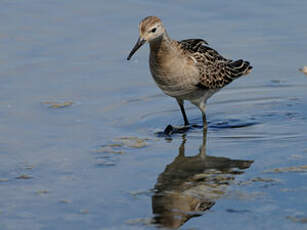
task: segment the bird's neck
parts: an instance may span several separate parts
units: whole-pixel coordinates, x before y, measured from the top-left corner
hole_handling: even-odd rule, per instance
[[[163,54],[167,54],[167,53],[171,52],[172,46],[172,41],[169,37],[166,31],[161,35],[161,36],[154,40],[150,41],[150,45],[151,55],[157,56],[155,55],[158,55],[159,56]]]

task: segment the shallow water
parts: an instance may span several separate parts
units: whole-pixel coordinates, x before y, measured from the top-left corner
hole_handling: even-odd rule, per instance
[[[159,224],[186,229],[239,229],[306,229],[307,207],[306,191],[307,139],[307,77],[297,70],[307,64],[306,27],[307,1],[260,1],[251,3],[239,1],[146,1],[136,0],[108,2],[104,1],[7,1],[0,2],[0,121],[1,131],[0,150],[0,229],[155,229]],[[125,59],[137,38],[137,23],[146,15],[156,15],[162,18],[171,37],[178,39],[202,38],[228,58],[245,58],[253,64],[254,72],[234,82],[210,99],[207,109],[208,131],[203,141],[203,129],[195,128],[185,134],[177,134],[167,139],[156,134],[169,124],[182,125],[181,115],[174,99],[164,96],[154,84],[148,69],[148,47],[142,47],[129,63]],[[193,124],[202,124],[199,110],[187,103],[187,113]]]

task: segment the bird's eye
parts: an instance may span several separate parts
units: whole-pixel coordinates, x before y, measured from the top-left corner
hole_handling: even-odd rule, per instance
[[[156,32],[156,28],[154,28],[150,31],[153,33]]]

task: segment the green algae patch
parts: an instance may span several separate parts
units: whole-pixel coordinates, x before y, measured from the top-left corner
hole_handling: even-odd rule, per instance
[[[146,147],[148,145],[147,140],[151,140],[152,139],[135,137],[128,136],[124,136],[126,137],[117,137],[111,140],[110,143],[99,146],[92,152],[95,156],[95,165],[98,167],[106,167],[115,166],[119,159],[120,159],[120,155],[122,155],[126,153],[127,152]]]
[[[106,166],[107,167],[111,166],[115,166],[116,164],[113,159],[97,159],[96,162],[96,166],[101,166],[99,167],[103,166],[102,167]]]
[[[73,105],[73,102],[71,101],[66,101],[61,103],[59,102],[45,101],[47,102],[43,102],[43,104],[48,105],[48,108],[55,108],[53,109],[64,108],[69,107]]]
[[[72,202],[71,200],[67,200],[63,199],[64,200],[60,200],[59,203],[66,204],[68,204]]]
[[[30,170],[31,170],[36,166],[32,165],[28,165],[30,166],[26,166],[25,169]]]
[[[134,197],[145,196],[151,197],[153,195],[154,191],[155,190],[151,189],[149,190],[144,190],[132,191],[128,192],[128,194]]]
[[[97,153],[101,153],[120,154],[118,155],[123,154],[125,153],[125,149],[134,148],[143,148],[147,146],[149,144],[145,141],[150,139],[145,138],[131,137],[121,137],[119,138],[115,138],[112,142],[111,144],[108,144],[100,146],[97,150],[94,151]]]
[[[249,192],[237,190],[235,190],[226,194],[225,198],[239,200],[245,200],[249,201],[258,200],[263,198],[267,195],[265,193],[261,192]]]
[[[237,183],[239,185],[248,185],[254,183],[262,183],[274,185],[272,184],[278,184],[282,183],[282,181],[277,179],[271,178],[255,177],[253,178],[252,178],[246,181],[242,181]]]
[[[50,193],[50,191],[46,190],[39,190],[36,192],[38,195],[42,195]]]
[[[84,215],[89,213],[90,212],[86,209],[80,209],[80,214],[84,214]]]
[[[123,150],[119,150],[118,147],[119,146],[106,145],[104,146],[102,146],[95,151],[98,153],[104,153],[119,154],[123,154],[124,152]]]
[[[292,222],[304,224],[307,224],[307,217],[299,217],[291,216],[287,216],[286,218],[292,221]]]
[[[263,172],[268,173],[279,173],[296,172],[307,172],[307,165],[303,165],[301,166],[295,166],[282,168],[278,168],[266,170]]]
[[[137,218],[135,219],[130,219],[125,222],[126,224],[130,225],[134,226],[132,225],[148,226],[152,226],[153,222],[152,224],[152,219],[150,218]]]
[[[147,138],[131,137],[122,137],[117,140],[118,141],[125,145],[124,146],[132,148],[142,148],[148,145],[146,141],[146,140],[150,140]]]

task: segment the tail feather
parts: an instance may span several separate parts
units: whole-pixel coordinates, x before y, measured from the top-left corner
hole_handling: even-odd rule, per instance
[[[246,75],[251,72],[252,67],[253,68],[248,61],[245,61],[241,59],[240,59],[229,63],[228,64],[226,68],[230,74],[229,73],[230,77],[234,79],[239,77],[243,75]]]

